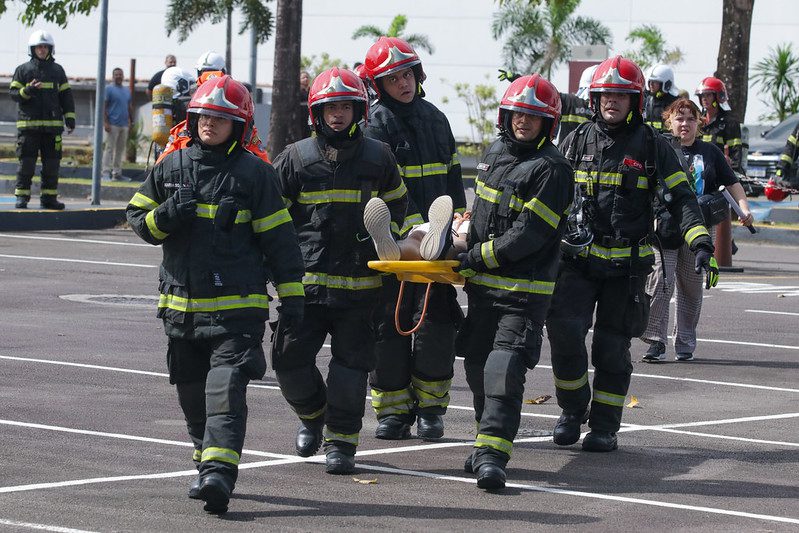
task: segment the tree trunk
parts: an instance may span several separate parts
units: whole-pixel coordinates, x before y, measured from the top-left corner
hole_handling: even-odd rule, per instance
[[[721,79],[726,84],[732,117],[743,124],[748,98],[748,71],[751,25],[753,12],[754,0],[723,0],[723,15],[721,36],[715,76]]]
[[[275,52],[273,82],[272,105],[267,147],[270,158],[274,159],[287,145],[301,138],[302,134],[297,116],[300,89],[299,82],[302,18],[302,0],[277,0],[275,32]]]
[[[233,9],[232,4],[227,6],[226,33],[226,52],[225,56],[226,66],[226,73],[232,76],[232,13]]]

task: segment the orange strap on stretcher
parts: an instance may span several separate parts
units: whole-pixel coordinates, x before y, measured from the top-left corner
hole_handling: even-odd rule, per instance
[[[423,323],[426,313],[429,294],[432,283],[443,283],[457,285],[462,285],[465,281],[461,275],[453,271],[453,268],[458,266],[460,262],[453,260],[438,260],[436,261],[369,261],[368,266],[374,270],[394,274],[401,283],[395,310],[395,328],[400,335],[408,336],[418,331]],[[422,311],[419,322],[410,330],[406,331],[402,329],[399,318],[400,308],[406,282],[423,283],[427,284]]]

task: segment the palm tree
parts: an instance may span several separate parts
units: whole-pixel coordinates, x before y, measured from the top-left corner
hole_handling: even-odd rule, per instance
[[[626,40],[633,43],[639,43],[639,49],[625,52],[624,55],[633,60],[644,70],[653,65],[659,63],[664,63],[674,65],[680,63],[683,59],[683,52],[677,47],[669,49],[665,39],[661,31],[656,25],[650,24],[645,24],[633,28],[629,33]]]
[[[353,40],[364,37],[368,37],[374,41],[383,36],[392,37],[398,37],[406,41],[415,49],[421,49],[430,54],[434,54],[434,48],[426,35],[420,34],[404,34],[408,20],[405,15],[399,14],[393,18],[389,27],[387,30],[383,30],[373,25],[364,25],[356,29],[352,36]]]
[[[760,99],[772,112],[765,115],[760,119],[782,121],[789,115],[799,110],[799,92],[796,87],[799,82],[799,57],[793,51],[790,43],[785,43],[769,49],[768,55],[757,63],[753,68],[754,73],[751,78],[754,86],[760,88],[765,97]]]
[[[491,31],[494,38],[499,39],[507,36],[503,49],[503,57],[510,69],[516,72],[540,72],[544,77],[549,78],[553,68],[570,58],[572,46],[602,44],[611,45],[611,31],[599,21],[588,17],[572,16],[581,0],[542,0],[538,2],[519,0],[512,1],[507,0],[501,3],[499,11],[494,14]]]

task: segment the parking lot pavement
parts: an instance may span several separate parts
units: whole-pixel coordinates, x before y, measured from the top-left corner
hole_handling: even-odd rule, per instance
[[[445,438],[438,442],[374,440],[376,423],[367,403],[356,475],[337,477],[324,474],[321,456],[303,460],[292,453],[297,421],[282,397],[270,370],[263,382],[252,383],[248,398],[250,417],[241,473],[229,513],[220,519],[203,513],[200,504],[184,495],[193,471],[184,423],[165,371],[165,336],[154,311],[160,249],[142,243],[128,230],[0,234],[0,321],[0,431],[4,447],[0,459],[0,530],[110,531],[374,530],[528,531],[532,529],[707,530],[795,530],[799,524],[799,379],[799,256],[795,247],[744,244],[733,260],[745,272],[723,274],[719,287],[705,293],[695,362],[674,363],[672,348],[662,364],[639,363],[645,344],[633,340],[634,373],[630,393],[639,403],[625,410],[619,450],[610,454],[584,454],[578,445],[560,448],[551,443],[551,430],[559,410],[553,399],[539,405],[524,404],[522,424],[508,468],[508,487],[492,494],[478,489],[461,467],[472,443],[475,422],[461,362],[457,360]],[[540,365],[527,375],[525,398],[555,394],[546,340]],[[323,369],[329,361],[328,347],[318,357]]]

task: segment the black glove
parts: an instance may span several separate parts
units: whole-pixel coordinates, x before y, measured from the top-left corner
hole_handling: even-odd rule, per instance
[[[38,88],[31,83],[29,83],[25,85],[24,90],[25,94],[29,96],[33,96],[35,93],[39,91],[39,88]]]
[[[463,252],[457,255],[457,259],[460,264],[452,269],[458,273],[465,278],[473,277],[477,273],[470,261],[468,252]]]
[[[695,272],[700,273],[703,269],[706,273],[705,288],[709,289],[717,285],[719,278],[719,271],[717,262],[713,254],[713,250],[706,247],[705,245],[696,250],[695,255]]]
[[[305,298],[301,296],[292,296],[281,299],[281,306],[278,308],[280,324],[290,329],[298,327],[302,324],[304,317]]]
[[[75,128],[75,122],[76,122],[74,118],[65,118],[65,124],[67,129],[70,130],[74,130]]]
[[[498,69],[499,74],[498,79],[501,81],[507,81],[512,82],[522,76],[519,74],[515,74],[511,71],[502,69]]]
[[[173,196],[175,200],[177,216],[183,221],[196,217],[197,201],[193,188],[186,186],[182,186],[177,190]]]

